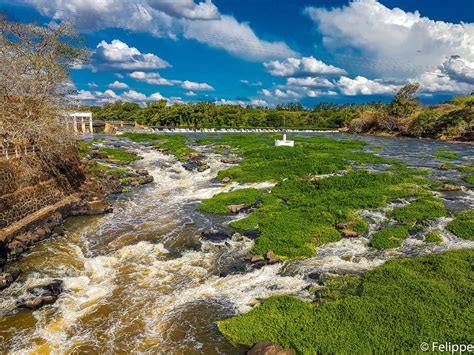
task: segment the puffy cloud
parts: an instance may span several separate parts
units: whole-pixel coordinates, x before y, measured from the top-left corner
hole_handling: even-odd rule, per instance
[[[265,100],[261,99],[252,99],[250,102],[250,103],[252,106],[261,107],[267,107],[268,105],[268,104]]]
[[[151,53],[143,54],[135,47],[130,47],[125,43],[115,38],[110,44],[105,41],[101,41],[97,46],[92,56],[92,68],[96,70],[112,70],[116,69],[121,70],[160,69],[167,68],[171,66],[168,62]]]
[[[191,21],[186,23],[184,33],[184,37],[190,39],[194,39],[211,47],[224,49],[231,54],[245,59],[254,61],[267,60],[273,58],[285,58],[297,54],[292,50],[283,42],[271,42],[259,39],[248,24],[238,22],[234,17],[230,16],[222,15],[219,20],[207,21]]]
[[[198,95],[196,93],[192,91],[189,91],[185,93],[186,96],[191,97]]]
[[[439,68],[444,72],[453,80],[464,83],[474,84],[474,62],[469,62],[464,60],[459,56],[452,56],[446,60]]]
[[[334,87],[334,84],[332,82],[325,78],[313,77],[305,77],[301,78],[289,77],[291,78],[287,78],[287,85],[291,86],[292,85],[296,86],[313,87],[328,87],[326,88]]]
[[[445,74],[442,70],[438,69],[432,72],[428,72],[421,74],[417,77],[409,80],[420,84],[420,91],[423,93],[435,93],[468,94],[473,90],[473,86],[469,84],[453,80],[450,76]]]
[[[74,95],[72,95],[72,98],[85,104],[92,105],[100,105],[111,102],[120,101],[134,102],[143,106],[147,102],[154,101],[158,101],[163,99],[168,101],[168,104],[171,99],[168,99],[157,92],[148,96],[142,93],[138,92],[134,90],[129,90],[119,95],[112,90],[108,89],[103,92],[99,91],[80,90]]]
[[[290,90],[285,90],[275,89],[275,91],[274,93],[276,97],[283,98],[299,98],[301,95],[298,93],[294,91]]]
[[[338,93],[332,90],[325,91],[317,90],[308,90],[304,93],[306,93],[306,96],[314,98],[316,97],[329,96],[337,96],[338,94]]]
[[[134,79],[138,81],[144,82],[151,85],[160,85],[171,86],[182,83],[178,80],[171,80],[163,78],[159,73],[154,73],[139,71],[135,71],[131,73],[130,72],[129,76]]]
[[[271,90],[266,89],[262,89],[261,92],[264,96],[269,97],[273,96],[271,95],[273,94],[269,91]]]
[[[366,78],[361,76],[358,76],[354,79],[343,76],[336,83],[341,92],[345,95],[351,96],[360,95],[393,94],[400,86],[384,83],[380,81],[372,80]]]
[[[99,86],[94,82],[90,82],[86,85],[88,85],[88,87],[93,88],[95,88]]]
[[[115,81],[107,86],[112,89],[124,89],[128,88],[128,85],[125,83],[117,81]]]
[[[240,82],[243,86],[248,87],[258,87],[263,85],[262,82],[251,82],[248,80],[240,80]]]
[[[309,57],[305,57],[299,58],[291,57],[281,61],[276,60],[264,63],[264,66],[271,75],[276,76],[296,76],[312,74],[337,75],[346,74],[346,71],[342,69],[325,63],[311,56]]]
[[[359,0],[350,2],[347,6],[332,9],[310,7],[306,9],[307,14],[314,20],[323,36],[323,44],[331,50],[353,48],[362,53],[363,57],[373,61],[368,69],[385,77],[394,77],[406,79],[407,76],[420,74],[427,71],[433,70],[448,57],[452,55],[458,55],[470,61],[474,61],[474,23],[455,24],[441,21],[434,21],[426,17],[421,16],[419,12],[407,12],[398,8],[391,9],[375,0]]]
[[[213,91],[214,89],[213,87],[206,83],[199,83],[186,80],[182,83],[181,87],[188,90],[207,91]]]
[[[184,18],[194,20],[212,20],[219,19],[220,15],[218,10],[211,0],[207,0],[196,4],[193,0],[151,0],[149,3],[152,8],[159,10],[173,17]]]
[[[258,37],[248,24],[238,21],[232,16],[220,15],[218,10],[211,0],[207,0],[196,3],[191,0],[75,0],[22,0],[38,9],[40,13],[56,20],[64,20],[72,22],[81,31],[91,31],[109,28],[121,28],[139,32],[147,32],[159,37],[167,37],[175,39],[182,37],[195,40],[215,48],[221,48],[233,55],[250,60],[266,60],[278,58],[283,58],[296,55],[285,43],[265,41]]]

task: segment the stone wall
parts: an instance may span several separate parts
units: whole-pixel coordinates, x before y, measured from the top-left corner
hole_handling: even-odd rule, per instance
[[[56,203],[67,196],[77,191],[84,180],[80,167],[80,162],[72,147],[55,153],[35,153],[7,160],[0,160],[0,229],[4,228],[45,207]]]

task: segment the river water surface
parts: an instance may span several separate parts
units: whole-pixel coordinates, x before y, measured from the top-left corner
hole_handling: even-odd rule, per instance
[[[134,352],[170,354],[242,354],[247,349],[231,344],[219,334],[214,321],[248,310],[263,299],[280,294],[294,294],[306,298],[308,286],[315,283],[314,275],[329,274],[360,273],[379,265],[391,258],[405,255],[412,256],[458,248],[474,248],[474,243],[461,240],[443,229],[450,218],[442,218],[432,222],[430,229],[441,231],[444,241],[439,245],[425,245],[420,236],[415,235],[407,239],[402,248],[395,251],[374,251],[367,246],[369,238],[346,239],[320,247],[315,258],[287,264],[268,265],[257,270],[243,260],[252,246],[252,240],[236,235],[225,242],[213,243],[201,239],[201,232],[229,230],[227,223],[236,217],[216,217],[196,212],[195,207],[199,201],[220,192],[242,187],[271,188],[272,184],[223,185],[214,180],[218,170],[227,167],[205,147],[200,147],[208,156],[211,169],[202,173],[186,171],[174,158],[138,144],[126,143],[145,158],[135,163],[134,167],[147,169],[154,177],[154,183],[115,197],[113,201],[114,212],[103,216],[70,218],[67,222],[65,236],[48,239],[37,245],[15,264],[24,271],[19,281],[0,293],[0,335],[4,352],[16,353],[123,353]],[[474,162],[474,147],[469,145],[389,138],[360,137],[381,148],[376,153],[388,158],[395,158],[417,167],[433,169],[432,179],[459,181],[463,175],[454,170],[444,171],[436,170],[441,161],[431,158],[437,148],[450,148],[462,156],[455,164]],[[54,279],[63,279],[65,290],[55,304],[35,311],[15,309],[15,300],[33,286],[43,284]],[[474,208],[474,194],[469,190],[439,194],[450,210]],[[388,209],[408,203],[400,199],[385,209],[360,212],[370,223],[369,235],[380,226]],[[335,138],[347,139],[344,135],[330,134]]]

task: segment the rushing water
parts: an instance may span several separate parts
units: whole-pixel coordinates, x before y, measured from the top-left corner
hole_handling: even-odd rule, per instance
[[[315,282],[313,275],[324,274],[359,273],[379,265],[391,258],[401,255],[411,256],[457,248],[474,247],[474,243],[461,240],[444,230],[448,217],[433,222],[431,228],[440,231],[445,239],[441,245],[425,245],[419,236],[414,235],[406,240],[403,247],[396,251],[374,251],[367,247],[369,238],[346,239],[320,247],[315,258],[288,264],[269,265],[256,270],[243,260],[254,243],[249,239],[236,236],[231,240],[217,244],[200,240],[201,231],[229,230],[227,224],[233,217],[215,217],[196,212],[194,207],[202,199],[223,191],[250,186],[265,189],[271,188],[272,184],[223,185],[213,179],[218,171],[226,166],[208,151],[210,170],[203,173],[186,171],[175,159],[146,147],[130,143],[145,159],[135,163],[135,168],[145,168],[155,177],[155,183],[118,196],[113,202],[114,212],[103,216],[70,218],[67,223],[65,236],[49,239],[37,245],[16,263],[24,271],[19,281],[0,293],[0,329],[4,350],[11,352],[68,353],[80,352],[99,353],[140,352],[170,354],[235,354],[244,353],[245,349],[230,344],[218,332],[215,321],[249,309],[261,300],[275,294],[295,294],[305,298],[307,286]],[[361,137],[382,149],[376,153],[389,158],[397,158],[417,167],[434,168],[441,162],[432,159],[435,149],[448,147],[463,156],[457,164],[473,160],[474,146],[388,138]],[[66,289],[55,304],[33,311],[15,309],[15,300],[31,287],[54,279],[63,279]],[[473,208],[474,195],[471,191],[439,194],[451,210]],[[380,226],[388,209],[408,202],[400,199],[385,209],[359,212],[370,222],[369,235]],[[459,180],[457,171],[433,171],[434,179]],[[344,139],[344,135],[332,135]]]

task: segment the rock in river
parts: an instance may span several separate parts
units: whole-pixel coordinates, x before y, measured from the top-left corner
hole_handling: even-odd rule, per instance
[[[232,235],[229,234],[222,231],[217,231],[219,232],[202,232],[201,235],[202,239],[208,240],[209,241],[218,243],[232,238]]]
[[[238,213],[243,210],[250,208],[251,206],[247,204],[234,204],[232,205],[228,205],[227,207],[231,213]]]

